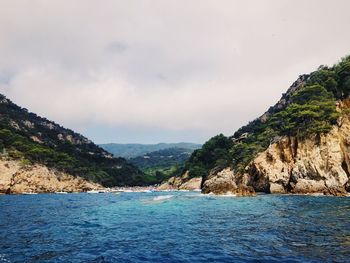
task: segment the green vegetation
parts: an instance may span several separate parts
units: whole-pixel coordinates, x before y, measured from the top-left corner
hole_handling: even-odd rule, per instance
[[[335,124],[338,117],[340,116],[335,107],[336,103],[335,99],[332,93],[327,91],[323,86],[316,84],[317,85],[307,86],[292,95],[292,103],[283,110],[273,115],[270,119],[269,125],[275,130],[278,131],[282,135],[292,135],[304,138],[309,135],[316,134],[326,133],[330,131],[333,124]]]
[[[154,167],[148,168],[141,170],[145,173],[145,177],[150,184],[158,184],[170,178],[170,177],[178,175],[182,170],[184,166],[174,165],[173,166],[163,167]]]
[[[215,167],[219,166],[223,168],[229,164],[231,158],[228,152],[232,145],[232,140],[228,138],[221,134],[212,138],[204,144],[202,148],[194,151],[187,163],[186,161],[185,169],[189,171],[189,177],[196,177],[203,176],[207,175],[210,170]]]
[[[130,162],[142,170],[146,175],[147,180],[155,184],[163,181],[176,174],[183,166],[193,151],[192,149],[178,148],[169,148],[153,152],[148,153],[144,155],[129,159]]]
[[[185,163],[185,162],[190,156],[193,150],[189,149],[179,148],[168,148],[170,149],[165,149],[153,152],[148,153],[144,155],[129,159],[130,162],[141,169],[156,168],[156,167],[161,168],[167,168],[172,166],[181,165]]]
[[[270,144],[281,136],[295,136],[300,139],[304,139],[310,136],[329,132],[340,115],[336,110],[336,100],[347,98],[350,94],[350,57],[346,57],[337,64],[332,67],[321,66],[318,70],[306,76],[302,84],[295,90],[291,90],[282,97],[284,104],[276,104],[276,106],[270,108],[266,115],[267,118],[260,118],[253,121],[239,129],[232,137],[226,137],[221,134],[212,138],[204,144],[202,148],[194,152],[186,164],[184,170],[189,170],[191,176],[206,176],[211,169],[232,166],[235,170],[243,173],[245,168],[252,159],[260,152],[264,151]],[[244,135],[243,139],[234,140]]]

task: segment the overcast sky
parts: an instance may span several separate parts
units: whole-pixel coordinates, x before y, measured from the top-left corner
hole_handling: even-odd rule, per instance
[[[210,0],[126,0],[94,0],[41,0],[0,0],[0,92],[21,106],[79,132],[98,143],[113,142],[139,142],[143,143],[189,141],[201,143],[220,132],[231,136],[236,129],[262,114],[270,105],[274,104],[300,74],[315,70],[321,64],[331,65],[350,52],[350,0],[292,0],[288,1],[278,0]]]

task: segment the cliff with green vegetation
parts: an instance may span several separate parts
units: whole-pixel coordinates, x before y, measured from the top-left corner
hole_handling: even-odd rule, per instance
[[[347,99],[350,94],[350,57],[346,57],[333,67],[320,66],[317,71],[307,75],[303,75],[290,87],[277,104],[272,107],[260,117],[241,128],[229,137],[222,135],[215,136],[205,143],[202,148],[195,151],[186,163],[183,172],[188,171],[190,177],[202,177],[203,192],[210,192],[215,189],[225,188],[217,192],[224,192],[228,189],[233,189],[240,184],[248,185],[260,191],[273,192],[274,185],[270,176],[274,174],[288,173],[282,181],[277,174],[274,182],[278,182],[281,192],[317,192],[337,188],[341,193],[349,186],[348,179],[349,153],[344,136],[347,132],[347,121],[349,114]],[[331,147],[339,149],[337,158],[339,159],[336,167],[330,166],[332,155]],[[261,165],[254,165],[256,160],[263,153],[268,160]],[[269,154],[265,152],[274,147],[279,148],[280,155]],[[301,179],[305,180],[306,189],[299,189],[295,187]],[[317,189],[310,186],[315,182],[322,186]],[[335,143],[331,146],[326,144],[327,139]],[[329,134],[334,134],[334,139],[328,138]],[[289,165],[277,166],[279,162]],[[282,154],[289,149],[289,154]],[[311,155],[312,149],[317,149]],[[303,158],[303,163],[297,162]],[[265,186],[261,188],[258,182]],[[290,143],[280,143],[286,141]],[[278,167],[279,171],[274,171]]]
[[[142,172],[137,168],[122,158],[114,158],[112,155],[83,136],[44,118],[40,117],[24,108],[19,107],[4,96],[0,94],[0,151],[2,160],[13,160],[18,162],[23,166],[41,165],[55,171],[61,172],[106,186],[144,185],[149,183]]]

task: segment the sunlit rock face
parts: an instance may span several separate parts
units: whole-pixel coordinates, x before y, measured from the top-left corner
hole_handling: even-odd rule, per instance
[[[101,185],[87,181],[80,177],[75,177],[66,173],[53,170],[41,165],[23,165],[20,161],[10,160],[0,160],[0,193],[17,194],[29,192],[38,193],[45,193],[65,191],[66,192],[79,192],[103,188]]]
[[[309,193],[324,192],[330,194],[339,188],[336,192],[342,192],[349,187],[350,149],[350,122],[348,117],[344,117],[340,125],[334,126],[330,133],[324,135],[316,136],[302,141],[292,137],[286,137],[270,146],[267,150],[258,155],[251,163],[248,168],[249,173],[251,177],[251,184],[256,190],[273,193],[284,193],[288,192],[295,193]]]

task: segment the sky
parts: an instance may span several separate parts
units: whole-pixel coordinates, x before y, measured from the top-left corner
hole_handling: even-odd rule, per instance
[[[84,135],[98,143],[116,142],[121,143],[193,142],[202,143],[217,134],[232,135],[238,128],[259,116],[279,99],[300,74],[312,72],[321,64],[332,65],[350,53],[349,15],[350,1],[346,0],[173,0],[50,0],[0,0],[0,92],[19,105]]]

